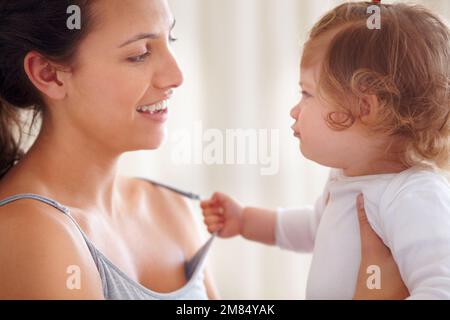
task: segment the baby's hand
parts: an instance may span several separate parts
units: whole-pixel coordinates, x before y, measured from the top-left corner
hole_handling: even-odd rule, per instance
[[[205,223],[210,233],[218,232],[218,236],[225,238],[236,236],[241,234],[242,226],[243,207],[237,202],[227,195],[220,193],[214,193],[211,199],[200,202],[203,213]]]

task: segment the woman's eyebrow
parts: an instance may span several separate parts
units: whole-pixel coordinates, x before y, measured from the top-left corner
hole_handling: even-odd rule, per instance
[[[160,36],[158,34],[150,33],[140,33],[126,41],[117,48],[121,48],[127,45],[140,40],[145,39],[156,39]],[[176,22],[175,18],[170,28],[170,31],[172,31],[175,26]]]
[[[158,37],[158,35],[151,33],[141,33],[128,40],[119,46],[118,48],[121,48],[127,45],[140,40],[145,39],[157,39]]]

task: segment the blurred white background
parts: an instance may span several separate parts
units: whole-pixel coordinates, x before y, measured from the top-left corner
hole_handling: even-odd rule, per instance
[[[179,40],[172,46],[185,75],[185,84],[176,91],[170,106],[171,111],[168,140],[162,148],[156,151],[144,151],[125,154],[121,161],[121,173],[132,176],[143,176],[209,197],[214,190],[229,193],[244,204],[273,208],[280,206],[299,206],[313,203],[321,191],[327,175],[328,169],[306,160],[300,154],[297,140],[292,135],[290,127],[294,121],[289,117],[289,111],[299,97],[299,60],[302,43],[306,40],[308,31],[321,15],[343,1],[331,0],[168,0],[177,21],[174,34]],[[227,299],[303,299],[311,255],[302,255],[247,241],[239,237],[229,240],[216,239],[209,256],[209,264],[222,298]],[[195,144],[205,147],[208,143],[194,132],[201,121],[203,129],[217,129],[225,135],[225,129],[279,129],[279,150],[271,155],[279,160],[279,171],[274,175],[261,175],[261,165],[228,165],[197,163],[181,164],[174,161],[174,150],[180,147],[179,133],[185,132],[184,141],[192,144],[191,150],[195,153]],[[450,15],[450,1],[446,0],[412,1],[424,4],[448,19]],[[198,219],[207,237],[207,233],[201,221],[201,212],[197,209]]]

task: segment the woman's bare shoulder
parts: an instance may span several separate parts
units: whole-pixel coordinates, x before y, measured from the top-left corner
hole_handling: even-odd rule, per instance
[[[0,207],[0,262],[2,266],[0,270],[0,299],[102,299],[103,295],[97,269],[83,238],[72,221],[60,211],[46,204],[30,199],[22,199]]]

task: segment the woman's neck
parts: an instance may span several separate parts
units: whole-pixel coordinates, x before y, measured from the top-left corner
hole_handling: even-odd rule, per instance
[[[115,156],[109,155],[103,152],[100,146],[96,146],[92,141],[88,143],[71,143],[71,140],[61,136],[40,134],[33,145],[21,161],[4,177],[14,180],[20,175],[20,181],[33,181],[33,187],[52,196],[56,197],[59,202],[70,207],[85,210],[96,210],[113,214],[117,209],[120,198],[120,180],[117,174],[119,155]]]

